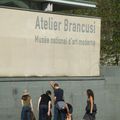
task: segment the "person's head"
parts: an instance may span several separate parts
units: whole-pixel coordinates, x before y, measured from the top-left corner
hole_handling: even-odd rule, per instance
[[[59,84],[57,83],[55,83],[54,86],[55,89],[59,88]]]
[[[86,90],[88,98],[90,98],[90,95],[93,99],[94,101],[94,94],[92,90],[91,89],[87,89],[87,92]]]
[[[51,95],[51,91],[49,90],[47,90],[46,93],[46,95],[50,96]]]
[[[28,100],[26,99],[30,96],[28,90],[26,88],[23,92],[22,97],[23,100]]]

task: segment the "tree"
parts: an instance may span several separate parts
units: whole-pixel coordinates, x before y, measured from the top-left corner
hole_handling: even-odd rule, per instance
[[[120,8],[120,2],[117,1],[119,0],[98,0],[98,14],[101,18],[102,22],[101,31],[101,64],[115,65],[119,65],[120,57],[119,58],[120,54],[120,25],[119,27],[120,23],[120,16],[119,12]]]
[[[28,9],[30,7],[22,0],[0,0],[0,5],[3,5],[13,7],[26,8]]]
[[[101,17],[101,56],[101,64],[103,65],[107,64],[108,65],[119,65],[120,63],[120,0],[90,0],[97,3],[97,7],[96,9],[90,8],[82,8],[77,10],[73,10],[73,13],[76,14],[92,16],[96,16]]]

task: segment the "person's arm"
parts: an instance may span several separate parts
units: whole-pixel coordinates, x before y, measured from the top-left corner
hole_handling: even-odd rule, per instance
[[[47,112],[48,116],[50,116],[51,108],[51,101],[49,101],[48,106],[48,114]]]
[[[92,113],[93,109],[93,99],[91,95],[90,98],[90,107],[91,105],[90,109],[90,113]]]
[[[23,107],[23,100],[21,98],[21,103]]]
[[[32,99],[30,99],[30,104],[32,112],[33,110],[33,108]]]
[[[37,110],[39,110],[39,106],[41,101],[41,96],[38,101]]]
[[[67,104],[65,105],[67,112],[68,115],[69,113],[69,109]]]
[[[71,120],[71,114],[67,103],[66,106],[67,114],[66,118],[67,116],[66,120]]]
[[[54,81],[50,81],[50,84],[53,89],[55,89],[54,86],[55,82]]]
[[[54,104],[56,101],[56,96],[54,96]]]

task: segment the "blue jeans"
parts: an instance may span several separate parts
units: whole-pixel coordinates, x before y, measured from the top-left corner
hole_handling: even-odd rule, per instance
[[[48,113],[48,106],[46,105],[40,105],[39,108],[39,120],[47,120],[48,118],[47,111]]]
[[[55,104],[54,109],[54,120],[60,120],[61,117],[61,120],[65,120],[66,116],[65,112],[58,110],[58,109]],[[60,117],[60,118],[59,119],[59,117]]]
[[[21,120],[31,120],[30,117],[31,112],[31,108],[28,106],[23,106],[21,114]]]

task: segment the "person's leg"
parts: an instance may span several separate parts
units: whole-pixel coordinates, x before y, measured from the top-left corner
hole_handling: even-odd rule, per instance
[[[28,109],[25,105],[22,109],[21,118],[21,120],[25,120],[29,117],[27,115]]]
[[[47,120],[47,115],[48,109],[46,105],[41,105],[40,108],[40,117],[39,115],[40,119],[38,120]]]
[[[39,120],[44,120],[44,109],[42,105],[40,107],[40,111]]]
[[[61,120],[65,120],[66,117],[66,113],[62,111],[61,113],[60,111],[61,116]]]
[[[27,113],[27,120],[31,120],[31,112],[29,110]]]
[[[56,106],[54,106],[54,120],[58,120],[58,108],[57,110]]]
[[[24,108],[27,109],[25,111],[27,115],[27,120],[31,120],[31,108],[29,107]]]
[[[42,111],[43,115],[43,120],[47,120],[47,116],[49,116],[47,114],[48,110],[48,106],[46,105],[44,106],[43,107],[43,113]]]
[[[25,113],[24,108],[23,106],[21,113],[21,120],[24,120],[24,111]]]

